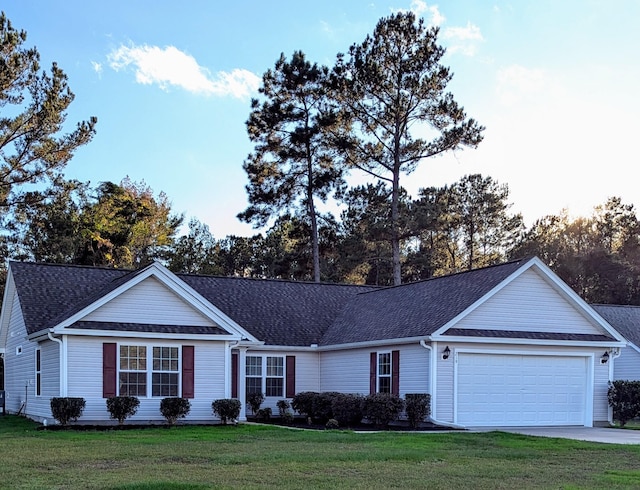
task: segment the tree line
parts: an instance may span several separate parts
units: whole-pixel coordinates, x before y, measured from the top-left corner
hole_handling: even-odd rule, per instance
[[[595,208],[591,217],[570,218],[566,213],[542,218],[526,228],[521,215],[511,211],[508,186],[480,174],[467,175],[449,186],[420,188],[416,197],[408,195],[401,182],[426,158],[464,147],[475,147],[481,142],[483,127],[466,115],[446,89],[452,75],[440,62],[444,51],[437,43],[438,29],[428,28],[411,13],[399,13],[380,20],[373,33],[338,57],[332,68],[309,62],[301,51],[295,51],[289,61],[283,54],[263,77],[259,98],[252,100],[246,129],[254,148],[242,165],[248,176],[248,207],[237,217],[265,230],[250,237],[232,236],[217,239],[205,224],[191,217],[186,234],[180,235],[185,219],[173,211],[165,193],[156,194],[143,182],[105,182],[95,185],[65,179],[63,169],[77,148],[89,142],[95,133],[96,117],[78,123],[75,130],[61,135],[67,109],[73,98],[63,71],[53,63],[50,72],[40,71],[38,51],[24,47],[26,32],[15,30],[3,13],[0,17],[0,208],[3,231],[0,251],[5,259],[130,268],[139,268],[157,259],[176,272],[364,284],[393,285],[486,266],[529,255],[538,255],[589,302],[640,304],[640,230],[635,208],[614,197]],[[340,215],[320,211],[318,204],[331,199],[341,203]],[[367,184],[348,187],[348,176],[357,171],[369,177]]]

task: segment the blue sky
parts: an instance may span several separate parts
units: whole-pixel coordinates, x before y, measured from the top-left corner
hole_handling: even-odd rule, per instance
[[[453,183],[466,174],[479,173],[509,185],[514,212],[521,212],[528,224],[547,214],[556,214],[566,207],[572,215],[584,215],[613,195],[640,207],[639,156],[635,145],[640,127],[640,28],[640,1],[610,0],[415,1],[327,0],[322,2],[225,0],[175,2],[162,0],[91,2],[76,0],[3,0],[2,8],[15,27],[28,31],[27,45],[38,47],[44,68],[56,60],[69,77],[69,84],[76,97],[69,113],[68,122],[98,116],[96,139],[79,151],[67,168],[65,176],[97,184],[102,181],[143,180],[156,192],[165,191],[176,212],[205,221],[218,239],[230,234],[248,235],[254,232],[250,225],[240,223],[234,216],[246,207],[246,177],[241,164],[252,148],[244,125],[263,72],[272,67],[282,51],[287,57],[301,49],[310,60],[331,66],[338,52],[346,52],[351,44],[362,41],[380,18],[400,9],[411,9],[440,29],[440,41],[448,50],[443,62],[455,73],[449,88],[468,114],[486,127],[484,142],[475,150],[467,150],[425,162],[402,182],[413,196],[420,187]]]

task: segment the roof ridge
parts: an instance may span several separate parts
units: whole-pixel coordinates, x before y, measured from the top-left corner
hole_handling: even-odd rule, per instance
[[[317,282],[305,280],[300,280],[275,278],[244,277],[194,273],[173,273],[179,277],[194,277],[219,279],[242,280],[260,282],[264,281],[269,282],[289,283],[293,284],[302,285],[335,286],[344,287],[373,288],[381,289],[389,286],[380,286],[361,284],[340,283],[326,282]]]
[[[59,267],[73,268],[86,269],[94,269],[111,271],[132,272],[136,272],[145,268],[138,269],[124,268],[111,267],[105,266],[98,266],[83,264],[69,264],[50,262],[27,261],[13,260],[9,260],[9,264],[35,265],[36,266]]]

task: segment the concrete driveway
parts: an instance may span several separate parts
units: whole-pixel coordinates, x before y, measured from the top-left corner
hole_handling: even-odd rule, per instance
[[[586,427],[552,427],[530,428],[498,428],[492,429],[506,432],[543,437],[561,438],[604,443],[621,444],[640,444],[640,430],[628,430],[599,427],[588,428]]]

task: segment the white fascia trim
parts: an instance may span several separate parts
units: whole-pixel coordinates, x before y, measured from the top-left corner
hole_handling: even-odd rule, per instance
[[[163,266],[156,261],[122,285],[53,327],[54,333],[61,334],[65,328],[80,320],[90,313],[107,303],[146,279],[153,276],[159,280],[205,316],[224,329],[231,330],[231,337],[235,332],[239,336],[252,340],[258,340],[213,305],[198,293]]]
[[[316,349],[319,351],[325,351],[346,350],[350,349],[374,347],[393,345],[407,344],[418,343],[423,340],[427,342],[431,341],[430,336],[422,336],[418,337],[413,337],[389,339],[385,339],[370,341],[358,342],[321,346]]]
[[[15,284],[11,270],[11,266],[10,262],[7,271],[7,278],[2,301],[2,308],[0,314],[0,347],[4,348],[7,342],[9,326],[12,309],[12,302],[15,292]]]
[[[214,341],[240,341],[239,335],[222,335],[200,334],[166,333],[160,334],[156,332],[140,332],[105,330],[67,329],[62,332],[57,332],[53,329],[37,332],[28,337],[31,341],[41,337],[47,337],[47,333],[50,332],[57,334],[84,336],[103,337],[136,338],[141,338],[159,340],[171,339],[176,340],[191,340]]]
[[[290,352],[317,352],[319,347],[305,346],[287,346],[271,345],[257,344],[253,344],[248,346],[250,351],[267,351]],[[240,346],[246,346],[244,343]]]
[[[526,339],[516,338],[494,337],[476,337],[454,336],[449,336],[433,335],[430,340],[445,343],[463,343],[486,344],[504,344],[521,345],[544,346],[552,345],[561,346],[596,347],[624,347],[626,343],[614,341],[582,341],[564,340],[542,339]]]

